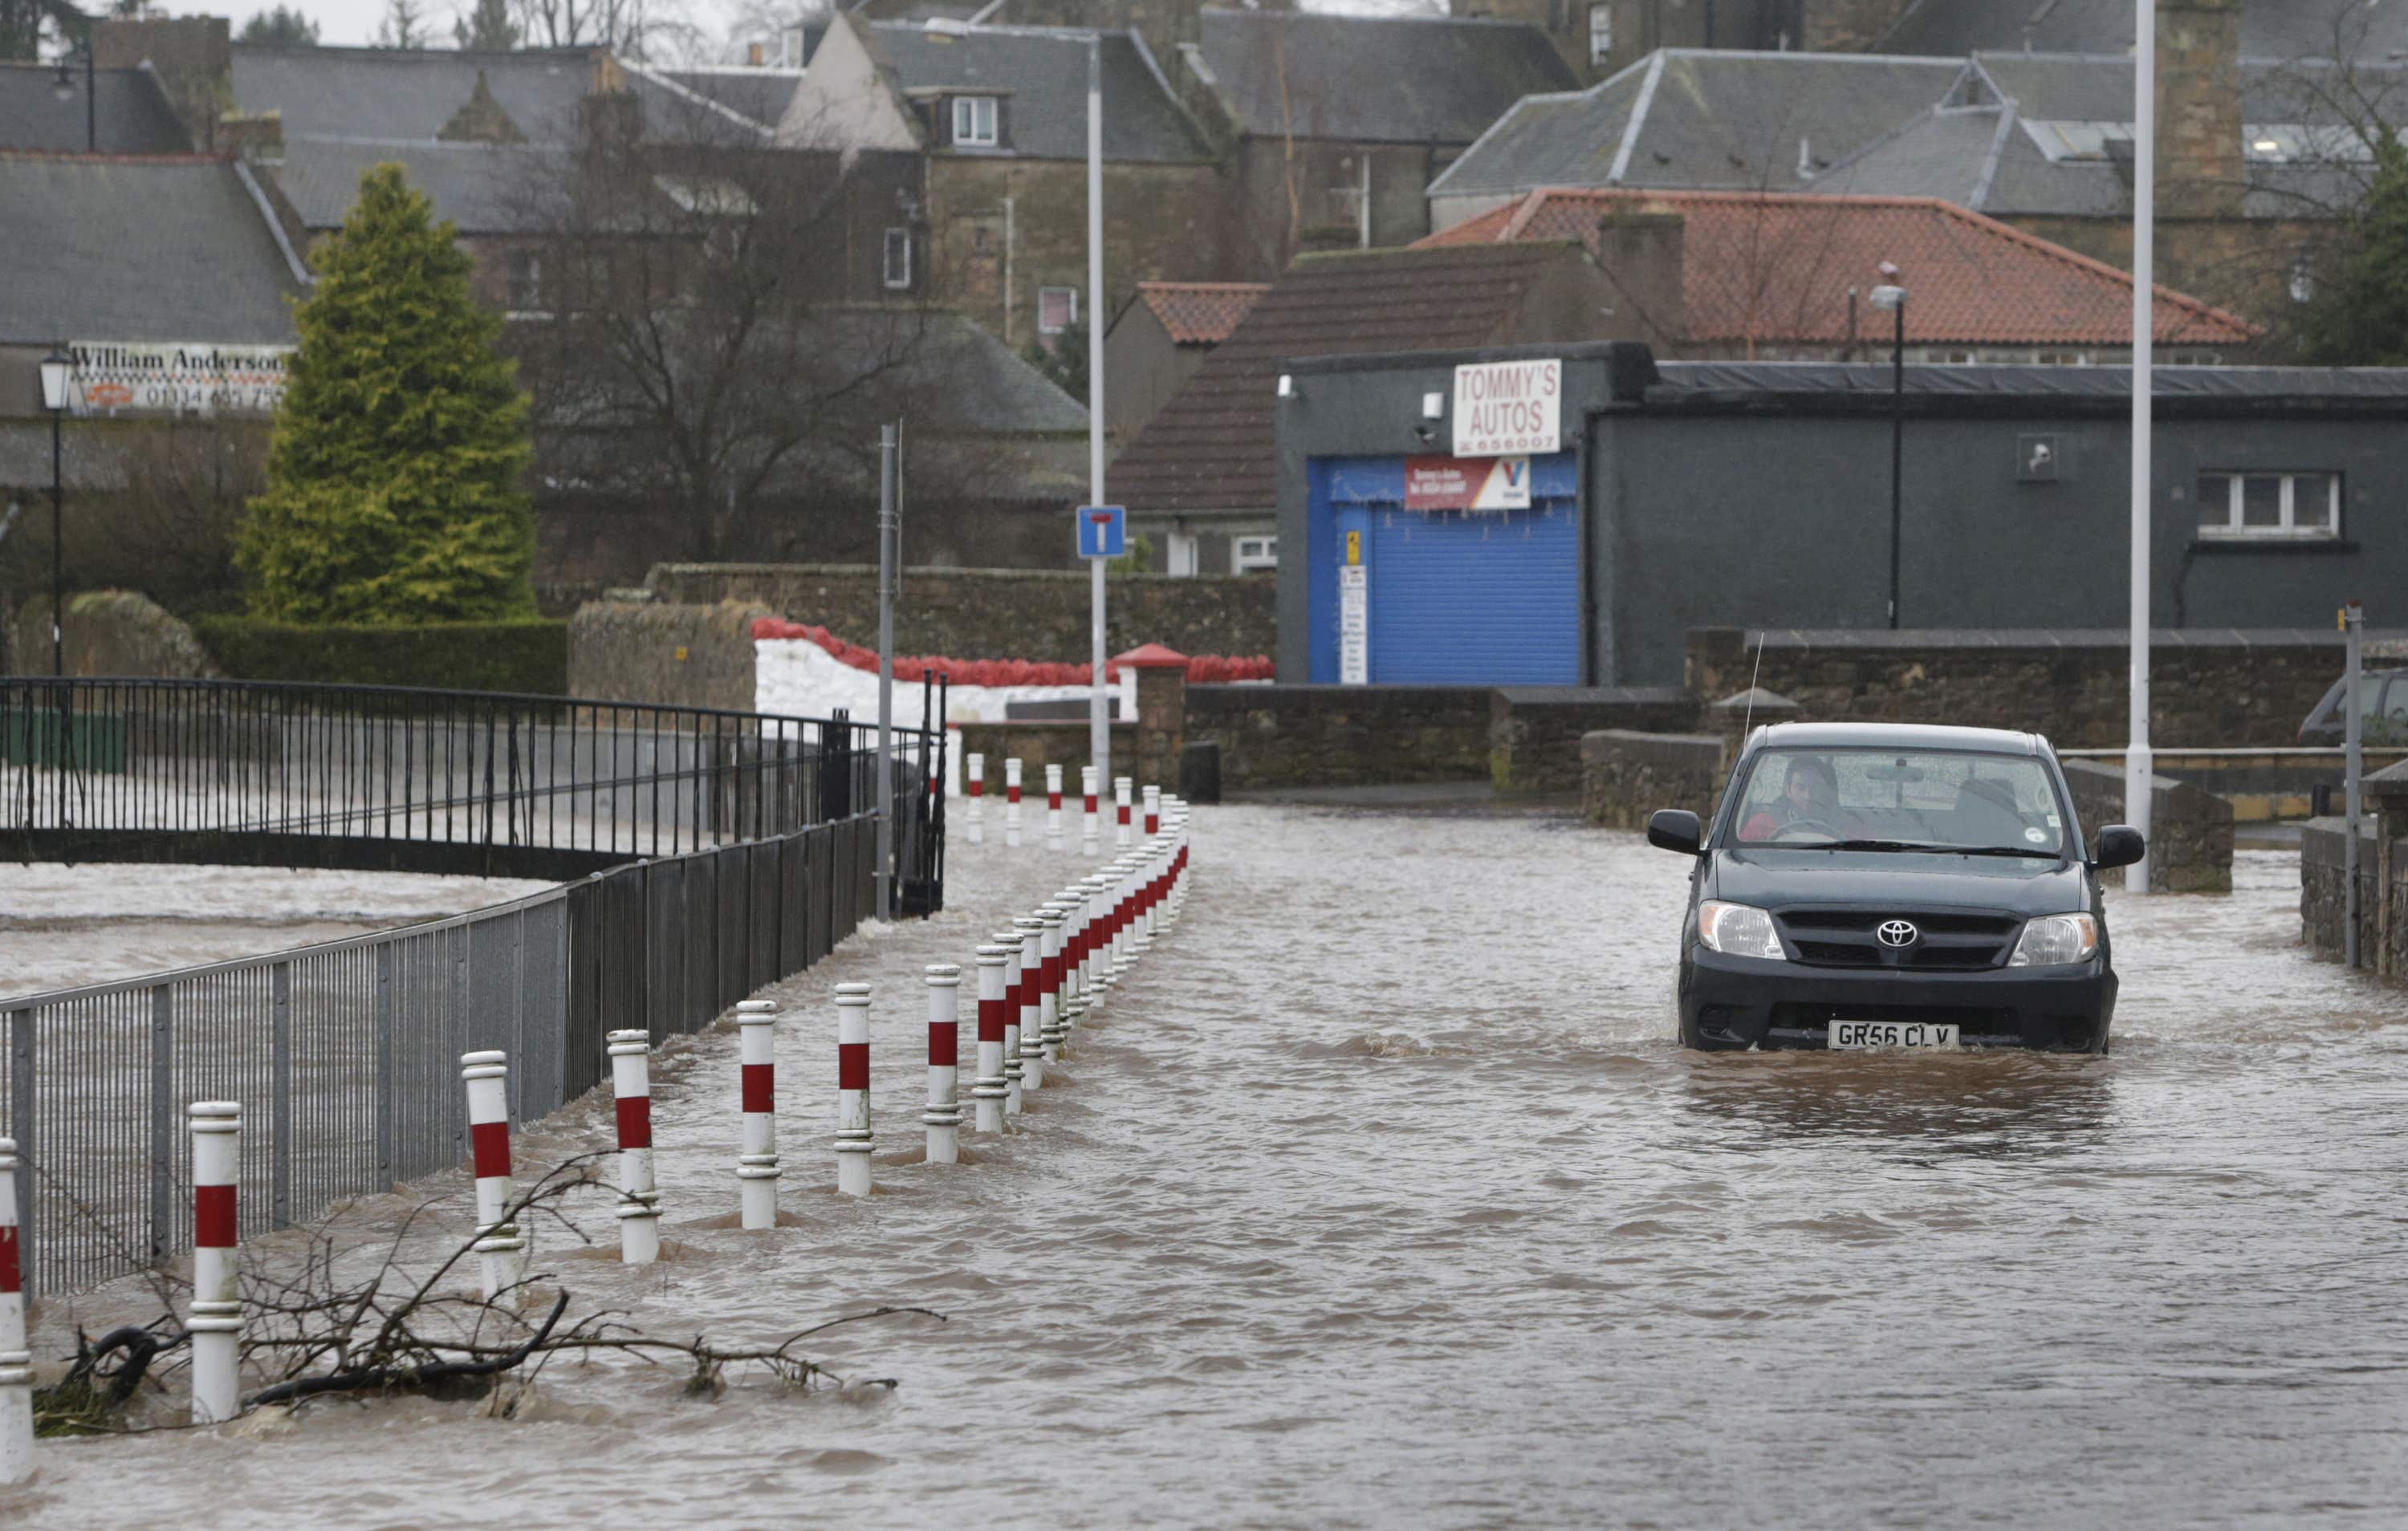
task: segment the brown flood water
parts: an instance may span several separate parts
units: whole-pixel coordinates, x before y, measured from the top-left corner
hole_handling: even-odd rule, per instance
[[[1684,866],[1636,839],[1536,820],[1228,808],[1200,814],[1194,896],[1015,1134],[958,1168],[917,1164],[925,961],[949,960],[1068,876],[1077,857],[959,846],[948,914],[861,937],[780,991],[785,1230],[734,1231],[735,1037],[720,1032],[672,1049],[659,1066],[655,1110],[671,1260],[637,1273],[550,1234],[537,1266],[656,1333],[763,1339],[877,1303],[926,1304],[951,1320],[884,1319],[836,1331],[810,1353],[840,1372],[900,1385],[793,1395],[755,1380],[708,1404],[682,1399],[675,1371],[555,1364],[517,1419],[423,1400],[336,1404],[213,1432],[44,1446],[43,1478],[0,1521],[38,1526],[836,1525],[1336,1527],[2400,1524],[2408,1503],[2408,1317],[2396,1300],[2408,1091],[2408,993],[2388,993],[2298,951],[2294,858],[2244,851],[2235,896],[2117,902],[2123,991],[2113,1057],[1689,1055],[1674,1044],[1669,993]],[[879,1194],[860,1204],[833,1195],[833,984],[874,981]],[[520,1138],[523,1165],[605,1144],[608,1107],[592,1098]],[[46,1363],[85,1324],[150,1311],[122,1290],[50,1307],[36,1341]],[[386,1196],[355,1209],[346,1237],[389,1231],[409,1202]],[[467,1222],[465,1181],[428,1182],[445,1226]],[[615,1239],[598,1203],[580,1225]]]

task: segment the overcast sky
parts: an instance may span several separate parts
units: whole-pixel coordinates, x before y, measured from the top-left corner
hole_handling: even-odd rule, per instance
[[[388,0],[287,0],[318,22],[322,43],[337,46],[362,46],[373,43]],[[804,7],[802,0],[654,0],[654,4],[689,14],[715,42],[738,47],[742,39],[730,39],[740,18],[799,14]],[[174,15],[217,14],[229,16],[236,31],[252,14],[271,8],[275,1],[168,0],[160,7]],[[475,0],[418,0],[431,41],[449,47],[452,19],[471,7]],[[1432,8],[1431,0],[1306,0],[1307,10],[1405,11]]]

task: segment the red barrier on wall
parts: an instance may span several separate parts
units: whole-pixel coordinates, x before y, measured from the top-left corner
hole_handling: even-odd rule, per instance
[[[897,657],[895,662],[896,680],[917,682],[929,673],[948,677],[953,684],[966,686],[1068,686],[1087,684],[1090,665],[1010,660],[956,660],[941,657]],[[754,620],[751,636],[755,639],[808,639],[851,667],[876,672],[879,658],[874,651],[847,642],[820,626],[767,617]],[[1196,684],[1274,679],[1276,666],[1268,657],[1199,656],[1188,660],[1187,680]],[[1107,680],[1119,680],[1119,666],[1107,663]]]

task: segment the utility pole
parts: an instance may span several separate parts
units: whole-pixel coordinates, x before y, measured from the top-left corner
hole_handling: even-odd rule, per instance
[[[881,495],[878,523],[880,548],[878,737],[876,766],[877,820],[874,900],[879,920],[892,919],[894,830],[892,727],[894,661],[894,608],[896,594],[896,565],[900,517],[897,510],[898,434],[896,424],[882,426],[881,459]]]
[[[2151,831],[2153,755],[2150,745],[2151,511],[2153,433],[2154,265],[2156,161],[2156,0],[2135,0],[2134,233],[2130,495],[2128,739],[2126,756],[2126,821],[2146,839]],[[2144,895],[2149,891],[2152,852],[2126,870],[2126,893]]]
[[[1105,463],[1104,290],[1102,152],[1103,118],[1100,33],[1088,36],[1087,164],[1088,312],[1087,317],[1091,506],[1105,504]],[[1091,565],[1091,652],[1090,752],[1101,791],[1111,790],[1110,695],[1107,686],[1107,587],[1105,559],[1093,558]]]

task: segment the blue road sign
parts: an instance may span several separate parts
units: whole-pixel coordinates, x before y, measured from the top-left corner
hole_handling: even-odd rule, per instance
[[[1112,558],[1124,556],[1125,550],[1125,509],[1121,506],[1086,507],[1078,509],[1078,553],[1082,558]]]

